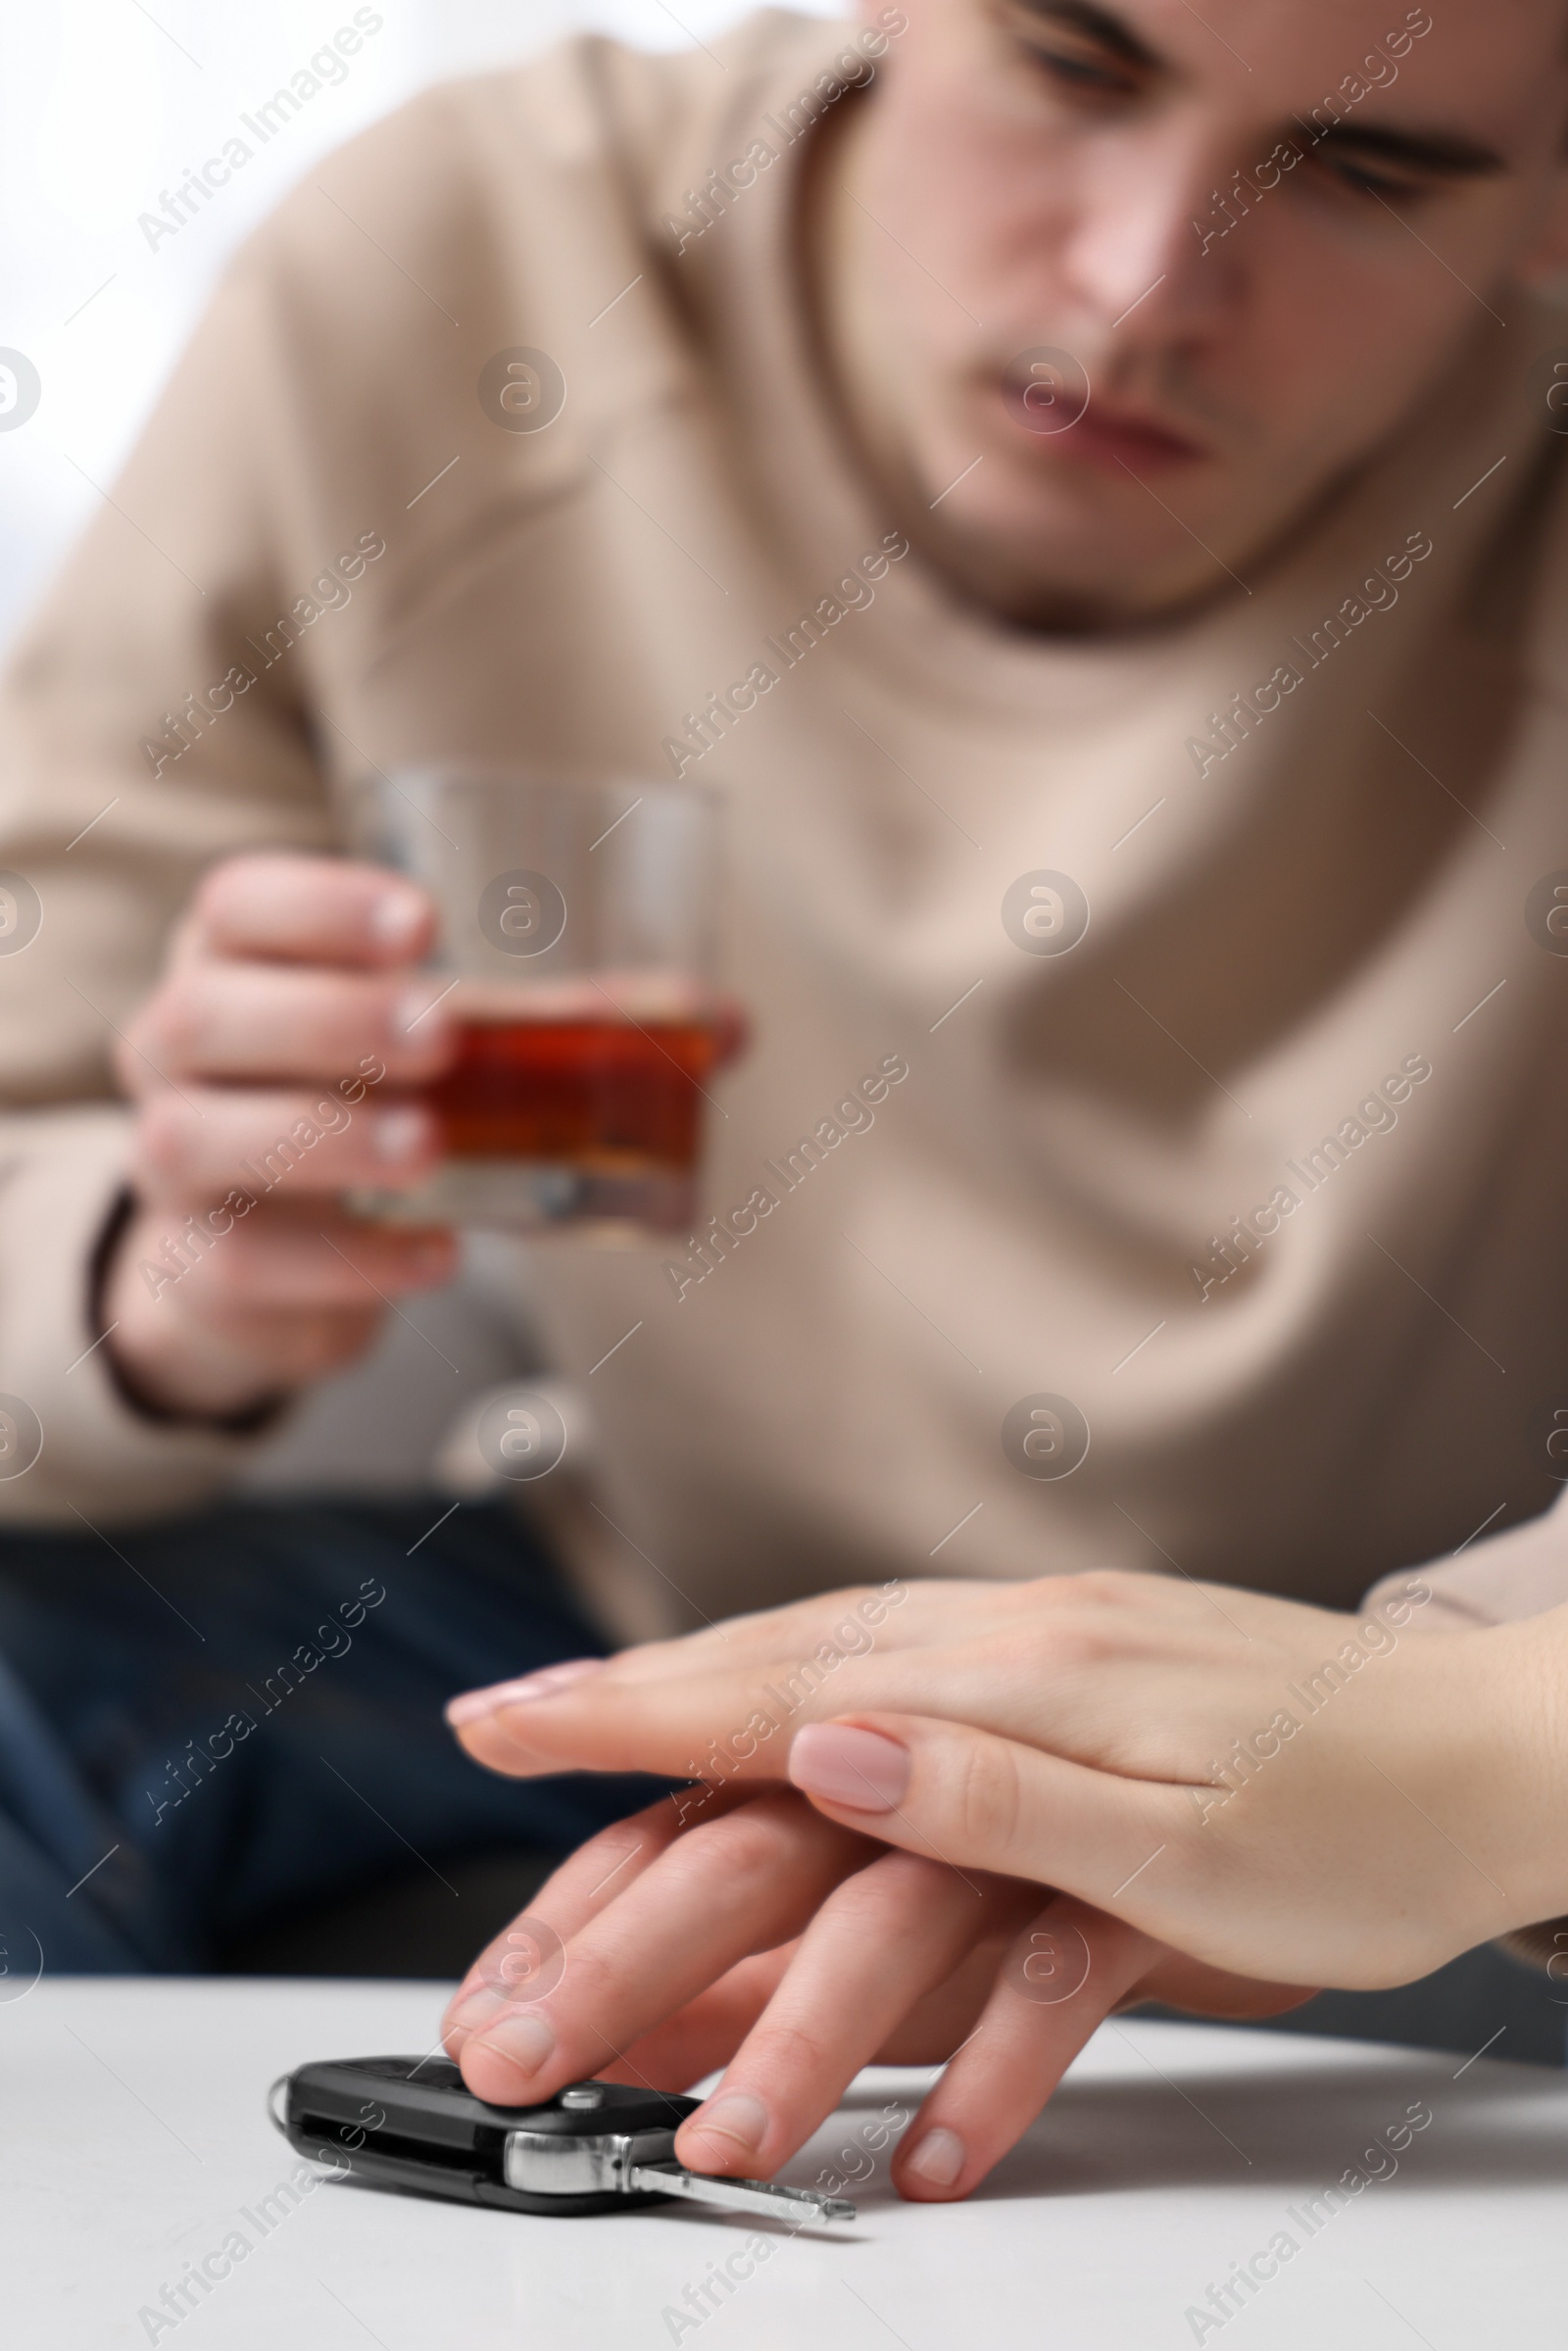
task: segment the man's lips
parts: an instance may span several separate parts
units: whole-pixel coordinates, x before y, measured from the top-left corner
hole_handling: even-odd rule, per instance
[[[1208,454],[1201,445],[1172,428],[1129,412],[1118,412],[1092,402],[1076,424],[1054,438],[1054,447],[1062,456],[1108,466],[1124,465],[1136,470],[1167,468],[1199,462]]]
[[[1160,472],[1176,465],[1195,465],[1209,454],[1200,443],[1147,416],[1135,416],[1124,409],[1105,409],[1092,400],[1070,431],[1057,436],[1056,451],[1087,465],[1129,466],[1133,472]]]
[[[1055,454],[1107,469],[1123,466],[1160,470],[1197,463],[1210,454],[1203,444],[1174,423],[1145,409],[1094,397],[1087,374],[1064,354],[1051,354],[1024,370],[1025,353],[1006,369],[1002,382],[1003,403],[1014,427]]]

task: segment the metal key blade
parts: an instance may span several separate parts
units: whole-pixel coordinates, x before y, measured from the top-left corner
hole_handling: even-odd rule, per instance
[[[687,2199],[780,2218],[780,2205],[801,2207],[803,2220],[853,2221],[858,2216],[856,2204],[815,2191],[754,2180],[695,2175],[674,2163],[651,2163],[632,2166],[627,2180],[631,2188],[676,2195]]]

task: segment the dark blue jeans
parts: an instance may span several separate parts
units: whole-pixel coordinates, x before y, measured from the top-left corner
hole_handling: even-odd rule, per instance
[[[503,1509],[422,1498],[405,1505],[234,1503],[182,1521],[91,1534],[17,1533],[0,1541],[0,1981],[57,1973],[201,1972],[226,1944],[281,1916],[401,1871],[513,1845],[564,1851],[658,1792],[653,1781],[576,1777],[516,1783],[487,1774],[466,1758],[442,1721],[442,1702],[455,1691],[602,1648],[545,1556]]]

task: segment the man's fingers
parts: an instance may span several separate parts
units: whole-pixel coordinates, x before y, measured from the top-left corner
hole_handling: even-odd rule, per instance
[[[611,1902],[566,1941],[559,1982],[538,1998],[504,2003],[486,2016],[475,2010],[453,2021],[470,2033],[460,2055],[464,2078],[476,2095],[496,2103],[536,2103],[569,2082],[598,2073],[747,1957],[797,1935],[838,1881],[872,1857],[876,1848],[860,1837],[815,1817],[791,1794],[754,1800],[678,1837],[618,1900]]]
[[[214,1080],[422,1083],[443,1071],[453,1052],[437,976],[417,973],[365,974],[252,961],[196,960],[172,971],[131,1025],[122,1056],[124,1076],[143,1094],[155,1073],[172,1080],[192,1076]]]
[[[475,1993],[485,1988],[521,2000],[551,1973],[551,1939],[562,1947],[605,1903],[625,1894],[679,1833],[679,1815],[669,1797],[662,1797],[637,1814],[616,1822],[580,1845],[541,1886],[526,1908],[477,1954],[447,2007],[442,2035],[449,2055],[457,2058],[480,2012],[464,2025],[454,2023]],[[548,1927],[548,1935],[540,1937],[540,1926]]]
[[[836,1887],[812,1920],[774,1996],[703,2107],[682,2126],[675,2142],[678,2159],[703,2172],[766,2178],[835,2110],[848,2083],[890,2037],[917,2000],[950,1978],[971,1947],[993,1926],[998,1910],[1017,1906],[1019,1889],[904,1854],[887,1854]]]
[[[727,2063],[766,2006],[799,1945],[794,1940],[740,1962],[713,1985],[629,2045],[621,2058],[602,2068],[603,2079],[679,2091]]]
[[[458,1258],[455,1237],[443,1228],[402,1228],[362,1223],[319,1201],[274,1202],[263,1200],[250,1207],[226,1206],[199,1223],[170,1216],[165,1236],[157,1212],[141,1220],[135,1243],[149,1290],[159,1301],[200,1307],[216,1326],[227,1326],[252,1313],[266,1319],[292,1314],[378,1310],[390,1295],[436,1288],[452,1278]]]
[[[1027,2130],[1092,2034],[1147,1972],[1159,1947],[1149,1937],[1075,1901],[1060,1897],[1025,1925],[1004,1957],[975,2032],[951,2061],[901,2143],[893,2169],[899,2192],[911,2200],[946,2201],[965,2197]]]
[[[892,2067],[920,2067],[945,2064],[972,2033],[991,1991],[1005,1944],[1011,1939],[1013,1923],[1004,1919],[988,1931],[948,1978],[919,1998],[875,2052],[874,2064]],[[1021,1907],[1037,1906],[1041,1889],[1031,1886],[1018,1889]]]
[[[1198,1815],[1187,1788],[1114,1777],[964,1725],[919,1716],[876,1715],[805,1726],[791,1742],[790,1777],[820,1812],[900,1846],[973,1870],[986,1870],[1062,1888],[1157,1935],[1168,1935],[1173,1915],[1192,1906],[1187,1873],[1197,1856]]]
[[[526,1981],[539,1957],[537,1929],[543,1924],[563,1946],[608,1903],[621,1897],[693,1822],[679,1797],[662,1796],[636,1814],[618,1820],[575,1849],[539,1888],[524,1912],[503,1929],[474,1959],[448,2006],[448,2024],[472,1991],[484,1984],[520,2001],[539,1986]],[[715,1791],[700,1818],[711,1820],[750,1798],[750,1791]],[[454,2057],[471,2025],[446,2042]]]
[[[130,1174],[139,1197],[150,1204],[192,1204],[223,1199],[232,1189],[259,1195],[276,1185],[289,1197],[310,1193],[335,1193],[353,1185],[399,1186],[416,1182],[434,1165],[442,1151],[439,1125],[429,1110],[416,1102],[381,1102],[370,1092],[353,1105],[332,1086],[311,1092],[210,1087],[194,1082],[180,1092],[163,1092],[146,1102],[136,1127]]]
[[[379,969],[417,959],[426,953],[435,931],[434,909],[426,894],[410,881],[382,868],[338,859],[295,855],[261,854],[229,859],[207,876],[197,894],[181,953],[268,958],[348,968]]]

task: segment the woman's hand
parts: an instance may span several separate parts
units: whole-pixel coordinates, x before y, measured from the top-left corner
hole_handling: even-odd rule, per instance
[[[512,1774],[574,1767],[687,1772],[713,1784],[782,1778],[784,1764],[824,1817],[948,1866],[1048,1883],[1217,1969],[1288,1983],[1370,1987],[1406,1982],[1489,1937],[1568,1909],[1568,1610],[1485,1632],[1417,1637],[1423,1586],[1362,1621],[1247,1592],[1145,1576],[1102,1574],[1006,1586],[947,1583],[836,1594],[624,1654],[597,1672],[475,1694],[454,1705],[458,1734],[477,1760]]]
[[[1229,1979],[1163,1950],[1135,1929],[1033,1886],[895,1851],[811,1810],[798,1794],[723,1792],[684,1827],[670,1797],[595,1837],[559,1871],[523,1916],[481,1955],[448,2009],[444,2037],[472,2091],[495,2104],[538,2103],[569,2082],[594,2076],[677,2089],[723,2064],[724,2080],[677,2134],[676,2155],[696,2171],[766,2178],[835,2111],[848,2084],[865,2063],[946,2064],[897,2150],[892,2177],[903,2195],[934,2201],[966,2195],[1029,2125],[1104,2015],[1136,1998],[1156,1997],[1216,2014],[1258,2016],[1295,2004],[1300,1992]],[[833,2194],[871,2175],[875,2155],[909,2119],[904,2114],[845,2151]]]

